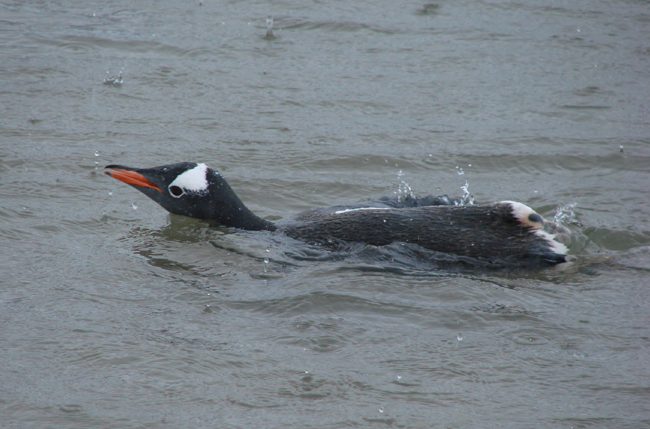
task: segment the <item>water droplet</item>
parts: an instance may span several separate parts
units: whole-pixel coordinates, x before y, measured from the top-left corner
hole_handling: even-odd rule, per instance
[[[409,184],[405,181],[400,179],[405,175],[405,173],[400,169],[397,174],[398,181],[400,180],[400,184],[398,185],[398,189],[394,192],[397,196],[397,200],[401,202],[404,199],[410,196],[412,197],[413,195],[412,189]]]
[[[397,375],[397,380],[401,380],[402,376],[401,375]]]
[[[117,77],[109,77],[105,79],[104,78],[103,84],[108,85],[112,85],[119,86],[123,84],[123,78],[122,74],[123,70],[121,70],[118,75]],[[95,156],[99,156],[98,152],[96,152]],[[109,71],[107,71],[108,75]]]
[[[112,191],[109,191],[108,194],[110,196],[114,195],[113,194]]]
[[[383,413],[384,412],[384,408],[382,407],[381,407],[378,409],[379,413]]]
[[[135,210],[137,210],[138,207],[136,203],[132,203],[132,208]]]
[[[273,33],[273,18],[274,17],[270,16],[266,19],[266,23],[267,31],[265,37],[267,39],[274,39],[275,37]]]
[[[469,185],[467,181],[466,180],[465,185],[461,186],[461,188],[463,191],[463,195],[461,198],[461,205],[470,205],[474,204],[474,197],[469,192]]]
[[[99,156],[99,152],[97,150],[94,155],[97,157]]]
[[[621,145],[618,147],[620,148],[620,152],[623,153],[624,153],[624,147],[625,146]]]
[[[306,373],[304,374],[309,374],[309,371],[307,370],[303,371]]]
[[[268,258],[264,258],[264,273],[266,273],[268,268],[269,260]]]
[[[460,333],[457,335],[457,339],[460,343],[461,340],[462,342],[464,338],[462,334],[462,333]]]
[[[576,219],[576,214],[574,210],[577,204],[577,203],[573,202],[559,207],[557,209],[553,220],[559,224],[568,224],[574,222]]]

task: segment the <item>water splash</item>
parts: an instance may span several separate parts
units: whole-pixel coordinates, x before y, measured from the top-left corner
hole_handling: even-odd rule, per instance
[[[397,191],[394,192],[397,196],[398,201],[400,202],[410,196],[414,197],[413,191],[409,184],[405,181],[400,179],[405,175],[401,169],[397,172],[397,177],[400,182]]]
[[[430,3],[428,4],[424,4],[422,8],[418,9],[416,12],[423,15],[432,14],[432,15],[437,13],[439,6],[439,5],[434,3]]]
[[[474,199],[473,195],[470,194],[469,189],[469,184],[467,180],[466,179],[465,184],[466,185],[461,186],[461,190],[463,191],[463,194],[461,198],[461,204],[459,205],[473,205],[474,203]]]
[[[123,76],[126,66],[126,62],[119,72],[117,77],[111,77],[110,75],[110,71],[106,71],[108,78],[104,79],[103,84],[105,85],[120,86],[123,84]]]
[[[576,222],[576,214],[574,209],[578,203],[574,202],[561,206],[557,207],[556,212],[554,216],[554,220],[556,223],[565,225]]]
[[[117,77],[111,77],[110,78],[110,73],[109,71],[105,72],[109,75],[105,80],[104,78],[103,84],[106,85],[121,86],[123,83],[123,70],[121,70],[118,75]]]
[[[273,29],[274,21],[272,16],[270,16],[266,18],[266,25],[267,31],[264,37],[264,39],[271,40],[276,38],[273,33]]]

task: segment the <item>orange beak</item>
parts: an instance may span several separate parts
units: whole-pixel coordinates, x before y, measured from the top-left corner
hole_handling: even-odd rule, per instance
[[[141,174],[134,171],[129,170],[117,167],[106,167],[111,169],[111,171],[105,171],[105,175],[106,174],[116,179],[128,184],[143,187],[147,187],[152,188],[162,193],[162,191],[160,187],[146,178]]]

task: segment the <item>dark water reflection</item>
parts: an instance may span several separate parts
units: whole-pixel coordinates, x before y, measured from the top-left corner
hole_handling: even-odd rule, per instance
[[[465,2],[461,3],[321,3],[191,2],[121,3],[110,2],[8,3],[1,5],[0,130],[0,229],[3,275],[0,284],[0,413],[3,427],[296,427],[644,427],[650,423],[648,278],[650,256],[649,201],[650,155],[648,12],[642,1],[611,4],[592,0],[581,4]],[[337,253],[264,234],[235,233],[197,221],[170,216],[135,191],[100,174],[103,166],[112,162],[143,167],[182,161],[203,161],[220,171],[254,212],[274,220],[314,206],[355,202],[403,192],[461,195],[466,185],[479,203],[512,198],[531,205],[546,217],[559,219],[575,233],[572,253],[588,262],[571,271],[494,272],[423,265],[417,249],[401,247],[340,249]],[[265,38],[268,17],[273,16],[273,36]],[[103,84],[121,75],[121,84]]]

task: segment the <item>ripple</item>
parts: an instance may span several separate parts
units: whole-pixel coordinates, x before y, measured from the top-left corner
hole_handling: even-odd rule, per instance
[[[519,329],[521,330],[510,331],[503,334],[516,344],[520,345],[524,345],[537,346],[547,344],[550,342],[550,339],[541,333],[531,329]]]

